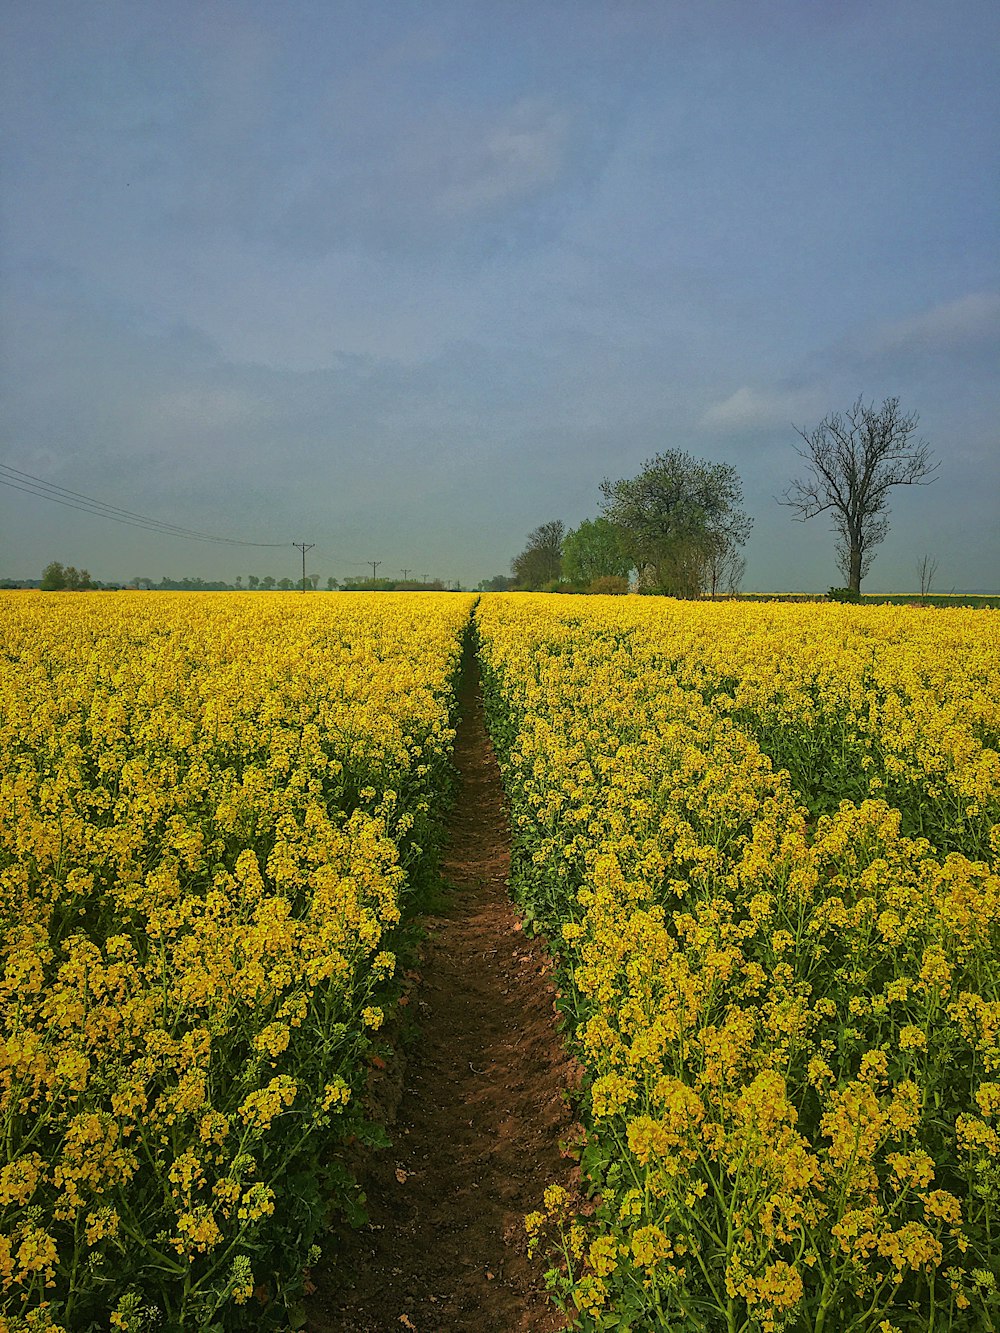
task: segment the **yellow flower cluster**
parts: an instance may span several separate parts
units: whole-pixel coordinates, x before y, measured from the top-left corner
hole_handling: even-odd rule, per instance
[[[488,707],[517,822],[516,894],[561,956],[565,1019],[586,1071],[584,1165],[600,1198],[584,1246],[566,1242],[582,1221],[548,1205],[530,1219],[536,1243],[547,1231],[561,1237],[566,1292],[585,1328],[769,1330],[994,1329],[1000,1196],[1000,841],[997,827],[1000,616],[894,608],[680,604],[663,599],[485,596],[476,612]],[[883,783],[826,799],[854,765]]]
[[[453,687],[473,598],[444,595],[59,595],[0,593],[0,1097],[4,1154],[0,1162],[0,1322],[11,1329],[83,1327],[98,1317],[118,1328],[215,1326],[263,1284],[271,1295],[297,1279],[320,1218],[316,1161],[363,1127],[352,1102],[382,1010],[376,1002],[395,965],[390,934],[434,828],[435,804],[452,742]]]
[[[843,799],[884,798],[902,813],[904,834],[928,837],[939,850],[989,855],[989,828],[1000,820],[1000,688],[996,667],[1000,654],[1000,615],[961,608],[927,611],[895,606],[865,607],[735,603],[720,607],[709,603],[687,605],[683,616],[662,617],[655,642],[646,646],[654,664],[667,662],[677,683],[696,690],[758,740],[777,767],[787,768],[810,810],[831,814]]]

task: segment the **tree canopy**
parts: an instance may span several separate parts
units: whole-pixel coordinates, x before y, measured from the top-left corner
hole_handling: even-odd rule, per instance
[[[638,572],[640,586],[653,587],[679,597],[698,597],[711,583],[711,569],[723,555],[745,542],[753,522],[742,510],[743,495],[741,479],[733,466],[699,459],[682,450],[670,450],[647,461],[637,478],[602,482],[604,516],[618,529],[621,549]]]
[[[631,559],[622,547],[619,529],[606,518],[600,517],[592,520],[585,520],[566,534],[563,545],[562,574],[574,584],[590,584],[599,579],[614,578],[627,578],[631,568]]]
[[[512,561],[512,575],[517,588],[524,590],[537,590],[560,578],[562,570],[562,560],[565,526],[561,520],[549,520],[529,533],[525,549]]]
[[[59,561],[52,561],[44,569],[40,586],[41,590],[52,591],[61,590],[82,591],[94,589],[98,586],[91,578],[87,569],[78,570],[73,566],[63,566]]]

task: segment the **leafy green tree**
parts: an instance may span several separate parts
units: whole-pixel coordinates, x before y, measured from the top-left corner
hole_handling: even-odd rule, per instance
[[[889,532],[888,507],[890,489],[900,485],[929,484],[938,465],[932,462],[929,443],[912,439],[920,419],[916,413],[902,415],[898,397],[885,398],[879,410],[859,397],[846,414],[831,413],[812,432],[795,428],[806,446],[796,450],[808,465],[805,477],[793,481],[779,502],[793,509],[800,522],[829,511],[838,541],[836,549],[838,568],[847,580],[847,588],[857,594],[874,557],[875,549]]]
[[[537,590],[561,577],[562,569],[562,555],[565,527],[561,520],[551,520],[539,526],[528,535],[526,548],[512,561],[512,573],[515,585],[521,590]]]
[[[79,570],[72,566],[64,566],[58,562],[52,562],[45,568],[40,586],[43,590],[67,590],[78,591],[91,590],[98,586],[93,580],[86,569]]]
[[[562,573],[572,583],[589,584],[600,578],[628,578],[632,562],[622,547],[620,530],[606,518],[600,517],[593,520],[585,520],[576,528],[566,534],[563,545]]]
[[[604,516],[619,529],[622,548],[639,575],[640,585],[680,597],[698,597],[709,584],[708,564],[720,544],[741,545],[749,534],[753,521],[739,508],[743,501],[742,482],[732,465],[698,459],[683,450],[670,450],[647,461],[637,478],[602,482]]]
[[[61,590],[66,588],[66,572],[62,564],[57,561],[52,561],[44,568],[40,588],[47,591]]]
[[[261,582],[262,589],[269,591],[274,589],[275,585],[275,578],[272,576],[265,576]]]
[[[286,577],[278,581],[277,588],[284,591],[291,590],[296,586],[290,578]]]
[[[65,585],[64,568],[60,562],[52,561],[44,568],[39,586],[41,590],[50,591],[61,590]]]
[[[487,579],[481,580],[476,590],[482,592],[504,592],[509,590],[513,583],[512,579],[504,575],[499,574]]]

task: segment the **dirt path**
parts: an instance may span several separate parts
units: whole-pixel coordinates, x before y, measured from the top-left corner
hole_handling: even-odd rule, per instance
[[[428,936],[412,1001],[418,1005],[420,1034],[407,1063],[404,1088],[392,1134],[393,1147],[371,1162],[365,1180],[372,1226],[345,1239],[333,1272],[319,1281],[310,1309],[309,1333],[400,1333],[549,1333],[566,1325],[544,1295],[541,1264],[527,1258],[522,1216],[538,1205],[542,1187],[553,1180],[571,1185],[576,1173],[558,1146],[573,1128],[563,1092],[575,1075],[555,1031],[550,966],[540,942],[523,936],[506,888],[510,859],[510,834],[500,776],[484,723],[478,668],[473,659],[464,672],[455,760],[462,782],[449,825],[443,876],[454,890],[442,915],[427,920]]]

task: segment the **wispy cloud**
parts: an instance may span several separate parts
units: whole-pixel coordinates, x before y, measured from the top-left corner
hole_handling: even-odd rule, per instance
[[[936,305],[908,318],[883,324],[870,335],[865,349],[877,355],[910,349],[943,350],[994,339],[1000,336],[1000,292],[983,291],[969,294],[952,301]]]
[[[703,415],[700,423],[704,428],[728,431],[757,431],[789,426],[792,422],[822,410],[820,390],[815,387],[769,390],[743,386],[730,396],[714,404]]]
[[[570,120],[565,112],[525,101],[512,108],[499,123],[485,128],[456,152],[448,151],[438,160],[436,174],[442,183],[430,199],[436,212],[448,217],[471,215],[519,201],[554,184],[562,172]]]
[[[545,196],[562,181],[570,158],[572,120],[565,108],[527,98],[485,117],[453,103],[410,119],[401,133],[398,122],[383,126],[376,118],[347,129],[343,120],[331,134],[327,156],[315,150],[308,173],[303,173],[274,232],[279,241],[307,253],[328,253],[344,246],[424,251],[476,237],[476,228],[497,223],[525,204]]]
[[[851,330],[841,342],[817,350],[796,369],[799,383],[784,387],[757,387],[746,384],[727,397],[710,405],[699,421],[704,429],[728,432],[761,432],[809,420],[831,410],[831,391],[855,396],[873,381],[894,380],[908,367],[926,364],[928,358],[950,365],[949,357],[962,356],[966,362],[979,360],[1000,337],[1000,293],[980,291],[929,307],[913,315]]]

